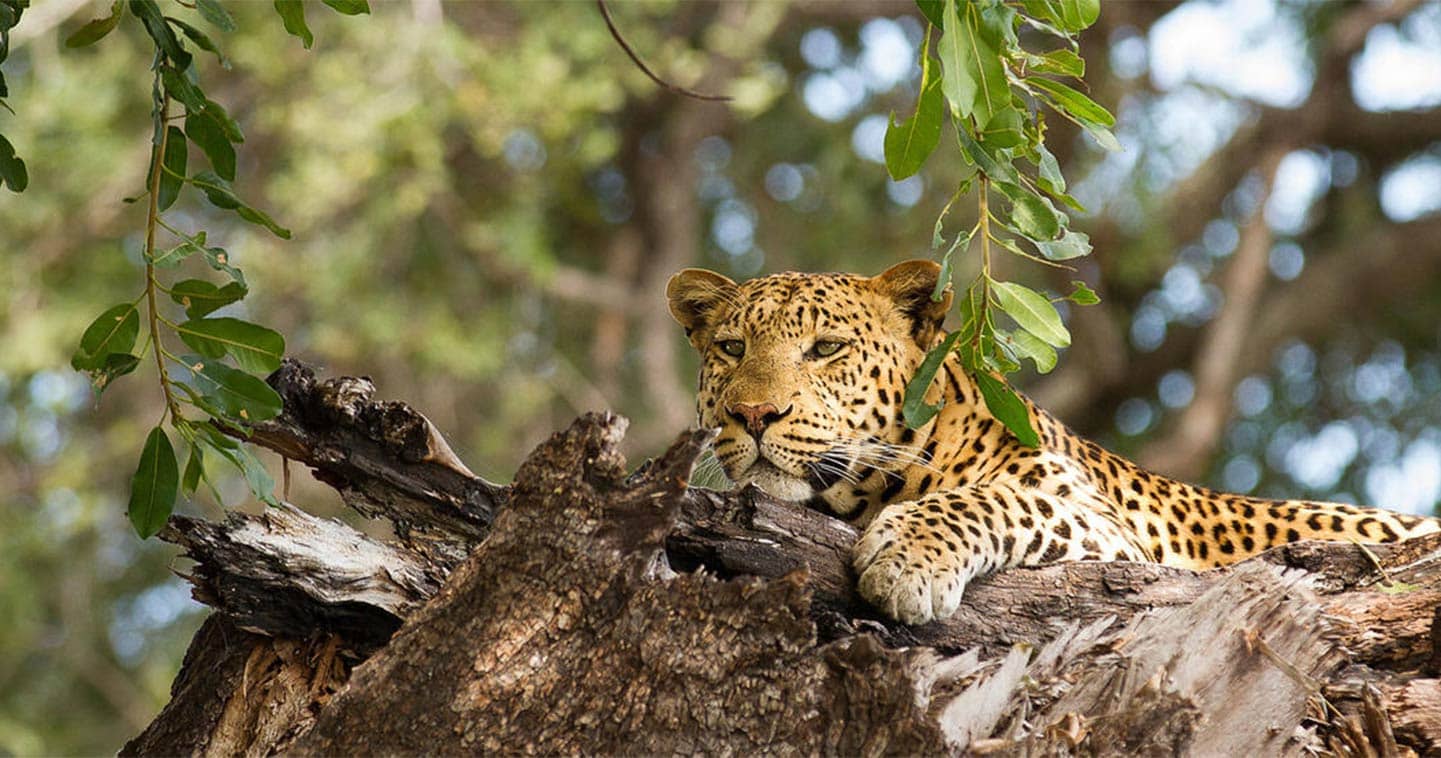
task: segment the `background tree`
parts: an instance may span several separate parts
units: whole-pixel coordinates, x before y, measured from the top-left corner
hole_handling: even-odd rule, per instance
[[[224,239],[255,292],[233,315],[254,314],[289,337],[288,349],[340,373],[363,373],[428,413],[474,470],[505,481],[527,449],[582,410],[610,406],[637,422],[627,441],[632,458],[652,454],[690,421],[692,364],[661,303],[664,277],[684,265],[706,265],[738,278],[781,268],[870,271],[929,251],[931,224],[962,172],[955,155],[938,153],[918,177],[891,183],[881,164],[886,115],[914,107],[921,20],[911,4],[618,5],[613,11],[632,44],[670,81],[735,97],[728,107],[659,92],[615,47],[599,18],[568,5],[415,2],[377,5],[374,19],[355,23],[316,15],[313,52],[275,25],[270,4],[237,4],[237,32],[222,39],[234,72],[211,71],[206,84],[246,130],[238,189],[296,233],[288,243],[184,198],[174,207]],[[1116,106],[1122,153],[1106,155],[1057,122],[1049,141],[1090,216],[1073,218],[1097,248],[1079,274],[1103,295],[1102,305],[1068,314],[1074,344],[1054,375],[1022,384],[1071,425],[1168,472],[1242,491],[1350,499],[1430,513],[1441,491],[1441,360],[1437,353],[1441,105],[1440,10],[1435,4],[1192,3],[1110,3],[1081,42],[1094,99]],[[129,477],[144,433],[161,411],[152,383],[117,385],[97,407],[67,359],[97,306],[133,297],[144,211],[119,202],[145,181],[150,40],[123,26],[97,47],[67,51],[61,41],[109,5],[56,0],[26,10],[5,64],[12,108],[0,127],[29,167],[30,187],[0,201],[2,267],[0,458],[0,604],[16,622],[0,632],[0,746],[19,753],[110,751],[158,708],[197,613],[178,580],[164,578],[171,550],[135,540],[122,523]],[[1069,283],[1024,264],[1005,275],[1059,291]],[[227,506],[257,507],[240,480],[220,483]],[[292,493],[309,504],[334,499],[297,476]],[[206,495],[190,511],[216,513]]]

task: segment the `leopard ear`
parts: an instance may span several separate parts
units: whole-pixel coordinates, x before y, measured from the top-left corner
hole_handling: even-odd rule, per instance
[[[924,348],[928,348],[940,329],[953,300],[953,292],[948,282],[943,290],[939,301],[932,298],[941,274],[941,265],[929,260],[915,259],[894,265],[872,279],[872,284],[878,291],[894,300],[901,311],[911,321],[913,337]]]
[[[704,328],[717,306],[734,302],[739,295],[736,283],[724,276],[708,270],[691,268],[683,270],[672,276],[667,285],[666,291],[671,315],[685,330],[688,337],[692,337],[697,331]]]

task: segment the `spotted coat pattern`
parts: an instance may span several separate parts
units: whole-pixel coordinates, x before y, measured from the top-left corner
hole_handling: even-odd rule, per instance
[[[671,311],[701,356],[697,410],[701,425],[720,429],[714,451],[729,479],[757,485],[780,498],[818,507],[864,528],[852,556],[861,594],[891,616],[907,623],[921,623],[953,614],[970,579],[1002,568],[1079,560],[1137,560],[1197,569],[1226,565],[1279,544],[1305,539],[1387,542],[1438,531],[1437,521],[1345,504],[1270,500],[1223,493],[1155,475],[1077,435],[1048,413],[1025,400],[1042,441],[1034,448],[1024,446],[987,411],[974,381],[951,356],[928,390],[927,401],[944,403],[940,413],[921,429],[907,429],[900,414],[906,385],[927,350],[939,340],[951,293],[933,301],[939,268],[929,261],[909,261],[872,278],[846,274],[777,274],[737,284],[714,272],[692,269],[673,276],[667,291]]]

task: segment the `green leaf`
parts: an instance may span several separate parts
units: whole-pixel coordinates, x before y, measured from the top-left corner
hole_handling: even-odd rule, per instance
[[[1019,176],[1009,157],[997,157],[991,153],[990,148],[975,141],[963,125],[957,124],[956,130],[963,157],[970,163],[975,164],[989,179],[1012,184],[1020,184]]]
[[[208,102],[203,93],[190,79],[185,73],[173,67],[165,66],[161,72],[163,84],[166,92],[173,98],[184,104],[188,113],[203,111]]]
[[[284,239],[291,239],[291,231],[279,225],[267,214],[243,203],[235,193],[228,181],[224,179],[214,172],[206,171],[192,176],[190,180],[192,184],[202,189],[210,203],[219,208],[235,211],[244,220],[266,227],[274,234]]]
[[[179,483],[179,469],[173,449],[163,429],[158,426],[151,430],[146,440],[136,472],[132,479],[131,493],[127,514],[136,532],[143,538],[149,538],[159,531],[172,513]]]
[[[998,305],[1023,329],[1030,332],[1052,346],[1065,347],[1070,344],[1070,335],[1054,306],[1048,299],[1025,286],[1010,282],[993,282],[992,287]]]
[[[98,396],[117,378],[133,372],[139,363],[139,357],[128,353],[109,353],[104,358],[98,368],[87,371],[89,375],[93,392]]]
[[[221,126],[208,111],[188,113],[185,122],[185,130],[187,137],[203,151],[217,175],[229,181],[235,180],[236,164],[236,152]]]
[[[1112,132],[1108,128],[1087,122],[1081,122],[1083,129],[1096,141],[1099,146],[1109,152],[1119,152],[1123,149]]]
[[[301,40],[305,48],[309,49],[313,43],[313,36],[306,23],[304,8],[300,0],[274,0],[274,8],[281,17],[286,31]]]
[[[184,35],[197,45],[196,46],[215,55],[219,63],[226,69],[230,68],[229,62],[212,40],[204,32],[192,25],[180,19],[172,17],[166,17],[170,23],[180,28]]]
[[[1042,187],[1054,193],[1065,193],[1067,185],[1056,158],[1043,144],[1037,144],[1036,149],[1039,156],[1038,165],[1039,177],[1042,181]]]
[[[1056,366],[1058,357],[1055,349],[1027,331],[1017,331],[1007,335],[1010,344],[1018,358],[1032,360],[1038,372],[1044,374],[1049,373]]]
[[[91,20],[66,39],[64,44],[68,48],[79,48],[93,44],[108,35],[118,24],[122,15],[123,7],[120,0],[116,0],[112,5],[108,16]]]
[[[207,358],[219,358],[229,353],[241,368],[253,373],[266,374],[278,368],[284,354],[285,344],[283,336],[273,330],[235,318],[215,318],[193,319],[178,325],[176,331],[187,345]]]
[[[182,70],[191,64],[191,56],[184,48],[166,22],[158,4],[153,0],[129,0],[129,7],[132,13],[141,20],[149,35],[155,43],[158,50],[176,67]]]
[[[930,405],[925,400],[925,396],[935,376],[948,354],[962,335],[960,331],[950,333],[939,345],[928,352],[906,387],[902,410],[905,423],[909,428],[916,429],[928,422],[940,411],[942,404]]]
[[[997,111],[987,123],[980,133],[982,143],[993,148],[1010,148],[1022,145],[1027,142],[1023,118],[1020,111],[1013,107],[1008,107],[1003,110]]]
[[[193,498],[204,473],[203,447],[192,442],[189,458],[181,478],[181,491],[188,498]]]
[[[1067,113],[1083,121],[1107,127],[1113,126],[1115,122],[1114,118],[1108,111],[1084,94],[1064,84],[1040,77],[1027,77],[1025,81],[1029,85],[1050,95],[1054,104]]]
[[[233,18],[218,0],[197,0],[197,7],[202,17],[210,23],[225,32],[234,32],[237,28]]]
[[[74,369],[82,371],[100,371],[106,364],[106,356],[112,353],[127,353],[134,347],[139,331],[139,315],[133,304],[127,303],[110,307],[93,321],[83,333],[78,348],[72,357],[71,364]]]
[[[1065,220],[1048,201],[1024,188],[1015,185],[997,184],[998,189],[1012,201],[1011,218],[1018,232],[1034,242],[1054,240],[1061,232]]]
[[[207,100],[204,109],[204,113],[210,116],[220,127],[228,140],[232,143],[239,144],[244,142],[244,137],[237,122],[231,118],[224,108],[213,100]]]
[[[367,0],[323,0],[324,4],[344,15],[349,15],[370,14],[370,9]]]
[[[244,423],[254,423],[278,416],[282,409],[282,401],[279,395],[263,380],[251,374],[231,368],[217,361],[203,359],[196,356],[184,356],[190,370],[193,384],[210,405],[219,410],[226,416]]]
[[[273,495],[274,482],[263,465],[246,447],[231,439],[212,425],[202,424],[195,427],[198,440],[227,460],[241,472],[252,493],[260,500],[272,506],[279,504]]]
[[[1099,0],[1023,0],[1024,7],[1032,16],[1052,22],[1063,31],[1073,33],[1081,31],[1092,25],[1099,16]]]
[[[168,126],[163,164],[164,170],[160,171],[157,199],[157,209],[162,212],[171,207],[177,198],[184,181],[188,151],[188,147],[184,133],[177,126]]]
[[[1074,30],[1079,31],[1089,27],[1098,20],[1100,9],[1100,0],[1061,0],[1063,8],[1063,16],[1069,23],[1074,25]]]
[[[1060,49],[1039,55],[1023,54],[1024,59],[1032,72],[1074,77],[1078,79],[1084,77],[1085,64],[1083,59],[1073,51],[1066,49]]]
[[[944,97],[942,93],[940,72],[930,59],[928,52],[929,42],[928,37],[922,51],[922,82],[916,109],[912,116],[904,122],[896,122],[894,113],[889,117],[884,142],[884,151],[887,170],[893,180],[900,180],[915,174],[938,145],[944,116]]]
[[[999,52],[999,35],[996,29],[985,22],[976,2],[964,2],[958,10],[957,0],[946,0],[941,39],[938,45],[938,52],[944,68],[943,91],[953,107],[962,117],[974,114],[978,125],[986,124],[995,112],[1009,107],[1011,93]]]
[[[0,185],[7,185],[13,191],[17,193],[24,191],[28,184],[28,174],[25,163],[15,153],[13,146],[4,136],[0,134]]]
[[[248,205],[243,205],[235,209],[238,216],[251,223],[264,227],[282,239],[291,239],[292,233],[289,229],[281,226],[276,222],[265,212]]]
[[[1039,437],[1032,425],[1028,409],[1018,395],[1006,384],[983,371],[973,373],[987,407],[993,415],[1007,427],[1022,445],[1035,448],[1039,443]]]
[[[916,4],[925,19],[932,25],[937,28],[943,27],[943,17],[945,5],[944,0],[916,0]]]
[[[199,279],[189,279],[180,282],[173,286],[170,292],[171,298],[186,309],[187,315],[191,318],[200,318],[219,308],[242,299],[247,295],[247,288],[243,283],[231,281],[220,288],[208,281]]]
[[[953,254],[958,250],[964,252],[971,238],[972,230],[965,230],[958,235],[942,256],[941,265],[941,271],[931,298],[934,302],[940,302],[945,291],[951,284],[953,265]]]
[[[1101,298],[1083,282],[1075,279],[1072,283],[1074,288],[1072,292],[1064,298],[1079,305],[1090,305],[1099,303]]]
[[[1089,254],[1092,249],[1088,235],[1070,230],[1066,230],[1064,234],[1057,240],[1047,240],[1033,241],[1037,248],[1046,259],[1053,261],[1067,260]]]

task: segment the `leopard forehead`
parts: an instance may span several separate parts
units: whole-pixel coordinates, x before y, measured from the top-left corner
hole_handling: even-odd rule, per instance
[[[892,315],[869,285],[867,278],[851,274],[829,273],[782,273],[742,282],[728,312],[717,320],[715,336],[719,339],[743,336],[755,339],[788,338],[829,328],[854,333],[869,332],[883,327]],[[727,334],[738,329],[742,334]]]

